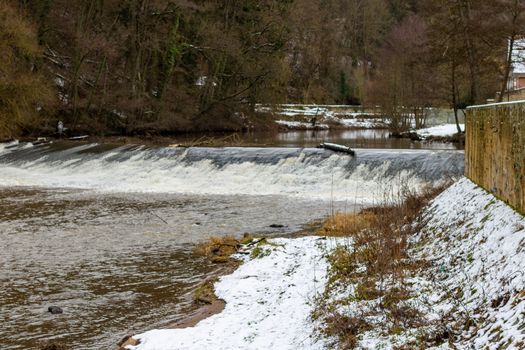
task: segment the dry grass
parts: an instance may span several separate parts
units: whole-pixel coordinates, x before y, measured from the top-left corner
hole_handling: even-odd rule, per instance
[[[214,278],[203,283],[195,290],[194,295],[194,302],[198,304],[212,304],[218,298],[215,294],[214,288],[214,284],[217,282],[218,278]]]
[[[231,262],[231,255],[236,254],[241,246],[241,242],[232,236],[225,236],[223,237],[215,236],[210,238],[206,241],[199,244],[195,247],[195,253],[205,256],[209,258],[211,262],[216,263],[226,263]]]
[[[424,262],[412,260],[407,256],[408,238],[417,231],[422,223],[420,213],[425,206],[449,185],[429,187],[418,193],[404,190],[396,200],[388,201],[386,205],[365,209],[358,213],[337,214],[327,220],[324,226],[316,233],[323,235],[350,238],[352,243],[347,246],[340,246],[329,255],[329,277],[325,293],[319,298],[313,317],[322,320],[322,332],[326,335],[339,338],[338,347],[342,349],[352,349],[356,347],[358,334],[371,328],[370,319],[385,318],[387,324],[375,326],[384,327],[388,333],[397,334],[409,328],[422,324],[422,315],[407,303],[410,298],[409,286],[405,283],[406,276],[425,266]],[[369,304],[356,315],[340,314],[341,306],[350,302],[367,302],[375,299],[380,302]],[[353,293],[344,300],[335,300],[331,297],[341,288],[346,289],[349,285],[354,286]]]
[[[338,213],[328,219],[325,223],[317,232],[318,235],[337,237],[354,235],[366,229],[369,229],[374,226],[377,221],[377,216],[373,213]]]

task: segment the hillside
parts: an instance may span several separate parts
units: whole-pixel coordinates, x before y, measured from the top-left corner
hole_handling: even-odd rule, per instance
[[[390,119],[392,128],[400,132],[410,126],[408,119],[415,118],[417,128],[423,126],[429,106],[458,109],[494,97],[507,80],[511,62],[506,56],[507,43],[524,34],[521,24],[525,11],[519,2],[481,0],[474,2],[394,0],[321,1],[317,0],[216,2],[207,0],[66,1],[62,0],[34,2],[3,0],[0,4],[5,19],[0,26],[0,46],[5,65],[0,68],[0,73],[4,78],[0,87],[0,139],[16,138],[22,135],[52,135],[58,120],[62,120],[70,131],[103,135],[162,135],[185,132],[232,131],[273,128],[253,110],[256,103],[328,103],[379,106]],[[12,115],[17,117],[13,126]]]

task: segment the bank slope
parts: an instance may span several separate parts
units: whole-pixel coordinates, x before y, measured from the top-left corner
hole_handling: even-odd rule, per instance
[[[352,282],[335,284],[322,305],[324,309],[335,310],[327,315],[335,315],[344,326],[343,331],[350,329],[354,333],[341,333],[339,343],[350,344],[351,349],[525,349],[525,218],[504,203],[466,179],[462,178],[430,202],[414,225],[405,258],[397,262],[397,275],[386,274],[372,286]],[[372,275],[362,263],[356,270],[362,269],[360,273]],[[323,316],[329,327],[333,327],[328,318]],[[403,266],[408,267],[401,273]]]
[[[416,235],[411,236],[407,259],[417,262],[422,267],[409,273],[403,283],[410,297],[401,303],[420,316],[417,321],[400,328],[391,327],[389,319],[379,306],[387,301],[381,295],[375,300],[358,300],[353,296],[357,286],[345,285],[325,297],[337,301],[331,305],[340,305],[342,320],[358,320],[370,307],[380,310],[365,320],[370,326],[356,336],[356,349],[525,349],[525,218],[502,202],[464,177],[433,200],[423,211]],[[312,321],[311,316],[315,306],[315,298],[324,292],[327,280],[327,256],[337,245],[353,250],[352,239],[307,237],[297,239],[274,239],[257,254],[257,258],[249,259],[232,275],[223,277],[215,286],[216,294],[227,303],[224,311],[201,322],[193,328],[170,330],[154,330],[134,337],[142,343],[129,349],[143,350],[200,349],[337,349],[336,339],[323,339],[319,332],[323,325]]]
[[[436,198],[426,211],[424,215],[428,221],[418,236],[414,237],[415,249],[414,256],[425,258],[431,262],[431,267],[425,270],[419,290],[419,300],[428,300],[429,310],[429,318],[438,321],[437,325],[440,330],[449,335],[450,343],[459,348],[492,349],[525,349],[525,218],[501,201],[477,186],[469,180],[464,178]],[[449,348],[447,343],[443,348]]]

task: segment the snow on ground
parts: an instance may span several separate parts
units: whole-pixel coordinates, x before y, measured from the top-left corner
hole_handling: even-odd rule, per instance
[[[218,297],[226,301],[226,306],[223,312],[202,321],[192,328],[180,329],[153,330],[134,337],[140,340],[139,346],[128,346],[129,349],[143,350],[198,349],[277,349],[281,350],[292,349],[326,349],[325,342],[313,338],[314,326],[310,319],[314,297],[323,290],[325,284],[327,264],[325,257],[325,248],[330,241],[317,237],[307,237],[296,239],[272,239],[268,245],[261,246],[264,251],[259,257],[246,262],[231,275],[222,277],[215,285],[215,290]]]
[[[331,118],[323,118],[321,123],[316,123],[314,127],[311,122],[293,121],[281,120],[277,120],[276,123],[289,129],[297,130],[312,129],[329,129],[333,126],[341,128],[360,129],[365,129],[384,128],[388,125],[380,119],[372,118],[345,118],[333,117]],[[325,123],[330,121],[330,124]]]
[[[290,129],[297,129],[301,130],[308,129],[329,129],[329,125],[322,123],[316,123],[314,127],[310,122],[289,121],[281,120],[277,120],[276,123],[282,126],[284,126]]]
[[[381,119],[375,118],[362,118],[356,117],[354,118],[342,118],[338,120],[337,119],[338,123],[346,127],[351,128],[373,129],[376,128],[386,128],[387,124]]]
[[[274,107],[258,105],[255,110],[264,113],[271,113],[278,116],[281,116],[283,120],[276,120],[277,124],[284,126],[290,129],[297,129],[301,130],[314,128],[311,124],[310,120],[315,117],[317,120],[316,129],[328,129],[332,127],[368,129],[373,128],[385,128],[387,125],[378,114],[371,112],[360,111],[360,107],[356,106],[302,105],[279,105]]]
[[[482,189],[466,178],[462,178],[430,203],[423,213],[423,227],[411,240],[411,247],[408,254],[412,261],[424,261],[428,263],[415,273],[407,276],[404,285],[410,291],[411,297],[404,303],[424,315],[420,325],[409,326],[402,333],[392,333],[389,329],[387,318],[379,314],[373,323],[374,329],[359,335],[358,349],[370,349],[420,348],[423,344],[427,349],[525,349],[525,218],[504,203]],[[381,298],[373,300],[355,301],[341,307],[342,314],[348,317],[356,317],[370,309],[380,309]],[[335,300],[348,300],[354,293],[356,286],[350,285],[334,295]],[[419,338],[423,333],[440,339],[437,344],[422,343]]]
[[[525,349],[525,218],[502,202],[464,177],[432,201],[423,214],[424,225],[410,241],[409,257],[415,261],[427,261],[420,270],[406,276],[405,284],[411,293],[406,303],[423,314],[422,325],[411,326],[401,333],[389,333],[388,329],[381,328],[385,321],[382,316],[377,317],[374,329],[358,336],[358,349],[377,349],[412,348],[422,334],[434,335],[442,340],[433,346],[427,345],[427,349]],[[295,239],[273,239],[260,258],[248,260],[232,275],[223,277],[215,286],[217,295],[228,303],[224,311],[201,322],[193,328],[170,330],[155,330],[136,336],[142,342],[137,346],[128,348],[137,350],[206,349],[331,349],[331,342],[315,336],[315,325],[310,319],[314,297],[325,290],[327,266],[326,255],[340,240],[314,237]],[[333,298],[345,300],[341,311],[350,318],[371,307],[377,308],[382,299],[349,301],[356,286],[348,285],[344,289],[334,291]]]
[[[417,134],[423,138],[427,138],[431,136],[440,137],[452,136],[457,133],[457,128],[456,124],[446,124],[442,125],[421,129],[416,130]],[[461,131],[465,131],[465,124],[460,124]]]
[[[454,344],[461,349],[471,348],[476,349],[525,349],[525,218],[505,204],[467,179],[464,178],[436,198],[425,213],[430,220],[414,242],[423,248],[416,255],[432,261],[432,267],[426,271],[425,282],[421,284],[421,298],[431,300],[431,317],[438,318],[448,313],[455,318],[450,322],[465,322],[463,333],[458,335],[458,341]]]

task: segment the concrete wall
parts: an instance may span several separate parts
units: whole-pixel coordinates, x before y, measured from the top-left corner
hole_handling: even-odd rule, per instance
[[[476,183],[506,202],[522,213],[525,213],[525,101],[519,102],[495,104],[470,107],[467,112],[466,129],[465,170],[467,176]]]

